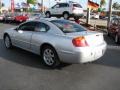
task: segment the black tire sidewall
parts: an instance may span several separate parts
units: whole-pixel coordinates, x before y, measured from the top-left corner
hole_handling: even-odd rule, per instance
[[[7,34],[4,38],[4,42],[5,46],[7,49],[11,49],[12,47],[12,43],[10,38]],[[6,46],[5,39],[8,38],[10,43],[10,46],[8,47]]]
[[[64,13],[63,14],[63,18],[67,20],[69,19],[69,15],[69,13]],[[66,19],[64,16],[66,14],[68,15],[68,16]]]
[[[47,18],[50,18],[51,16],[50,12],[46,12],[46,16]],[[48,13],[49,15],[49,17],[47,15]]]

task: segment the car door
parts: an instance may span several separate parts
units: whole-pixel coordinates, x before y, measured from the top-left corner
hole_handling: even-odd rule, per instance
[[[51,27],[47,24],[43,22],[36,22],[36,25],[35,30],[32,36],[31,43],[31,50],[33,53],[40,54],[40,46],[44,41],[45,43],[45,41],[47,38],[46,39],[47,35],[46,34],[47,32],[50,28]]]
[[[19,47],[24,49],[29,50],[30,48],[31,39],[35,26],[34,22],[30,21],[32,22],[27,22],[19,26],[16,30],[13,35],[14,40],[14,44]]]
[[[59,8],[58,13],[58,15],[62,15],[65,11],[69,12],[69,4],[65,3],[60,3],[59,6],[58,10]]]
[[[50,10],[52,15],[58,15],[59,11],[59,4],[57,4],[50,9],[52,10]]]

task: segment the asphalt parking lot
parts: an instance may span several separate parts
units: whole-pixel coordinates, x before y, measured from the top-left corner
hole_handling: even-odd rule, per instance
[[[92,63],[86,64],[76,64],[68,65],[66,64],[59,67],[55,69],[51,69],[46,67],[42,65],[40,61],[40,57],[36,55],[26,51],[22,50],[18,48],[15,48],[11,50],[7,50],[4,45],[2,38],[2,34],[5,29],[8,29],[16,25],[4,24],[0,23],[0,90],[120,90],[120,45],[116,45],[113,40],[114,39],[107,37],[105,34],[105,39],[108,44],[108,46],[107,51],[103,57],[96,61]]]

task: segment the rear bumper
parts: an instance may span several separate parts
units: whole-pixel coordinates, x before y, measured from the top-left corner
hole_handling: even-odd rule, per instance
[[[63,52],[59,53],[59,56],[61,57],[59,57],[62,62],[73,63],[85,63],[94,61],[100,58],[104,55],[105,51],[106,51],[107,45],[106,43],[103,44],[96,47],[89,47],[77,48],[72,52]]]

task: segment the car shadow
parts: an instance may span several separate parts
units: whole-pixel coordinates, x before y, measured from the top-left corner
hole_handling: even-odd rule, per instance
[[[98,64],[102,65],[115,67],[120,68],[120,44],[117,44],[115,43],[113,38],[111,37],[107,37],[109,36],[105,35],[104,38],[107,43],[107,48],[106,52],[104,56],[98,60],[94,62],[94,64]]]
[[[93,63],[93,64],[97,64],[107,66],[118,68],[120,68],[120,57],[119,59],[120,55],[120,51],[118,51],[114,50],[116,51],[111,50],[107,50],[104,56],[98,60],[94,62]],[[115,55],[114,53],[115,52]],[[117,55],[116,56],[116,54],[117,54]]]
[[[104,38],[108,45],[111,46],[109,45],[114,46],[118,46],[120,45],[116,44],[113,38],[114,37],[110,37],[106,35],[104,35]]]
[[[62,70],[64,68],[69,66],[70,65],[72,64],[67,64],[65,63],[60,65],[59,67],[55,68],[50,68],[43,65],[41,58],[39,55],[36,55],[27,51],[23,50],[19,48],[14,47],[12,50],[9,50],[5,48],[4,44],[2,39],[0,39],[0,57],[4,59],[4,60],[8,60],[8,61],[23,65],[35,68],[39,68],[47,70],[51,70],[55,69]],[[104,56],[98,60],[92,63],[95,64],[103,65],[107,66],[120,68],[120,62],[119,58],[120,54],[120,50],[116,50],[115,48],[115,50],[108,48],[107,49],[107,50]],[[118,45],[114,43],[112,39],[106,36],[105,37],[106,42],[107,40],[108,45],[114,46]]]
[[[6,49],[4,45],[4,43],[2,39],[0,39],[0,58],[3,58],[3,60],[8,60],[8,61],[23,65],[35,68],[39,68],[47,70],[51,70],[56,69],[60,70],[65,67],[71,64],[66,64],[64,63],[59,66],[55,68],[51,68],[43,65],[42,61],[40,56],[27,51],[23,50],[19,48],[15,47],[11,49]]]

